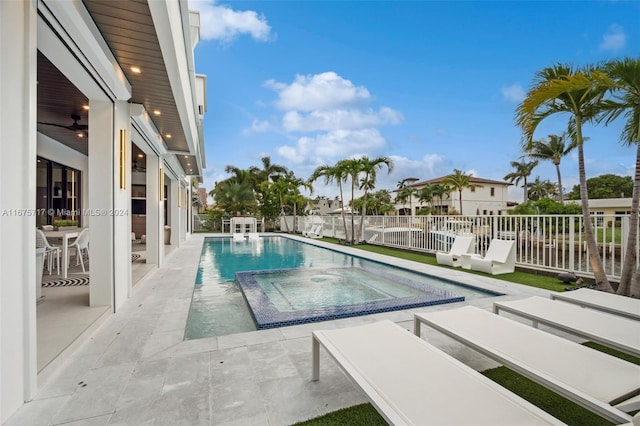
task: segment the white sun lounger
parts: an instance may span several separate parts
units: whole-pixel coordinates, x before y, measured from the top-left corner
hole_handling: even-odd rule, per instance
[[[573,303],[588,308],[595,309],[636,320],[640,320],[640,299],[633,298],[591,289],[584,288],[572,291],[553,293],[549,294],[552,300],[558,300]]]
[[[245,235],[242,233],[237,232],[232,234],[232,240],[235,242],[240,242],[245,241]]]
[[[470,266],[472,270],[479,271],[495,275],[514,272],[516,255],[515,248],[515,244],[513,240],[507,240],[493,239],[490,243],[489,247],[484,257],[471,257],[470,262]]]
[[[640,366],[628,362],[557,336],[472,306],[467,306],[457,309],[414,315],[414,333],[420,337],[420,325],[423,323],[435,329],[531,379],[605,418],[617,424],[631,421],[631,416],[615,406],[640,392]]]
[[[319,380],[320,354],[319,348],[321,344],[344,371],[364,392],[381,415],[392,425],[510,425],[537,424],[563,424],[558,420],[443,352],[390,321],[386,321],[348,328],[313,332],[313,381]]]
[[[454,267],[458,267],[462,265],[462,261],[461,256],[464,254],[470,254],[473,249],[473,244],[474,238],[471,236],[456,236],[452,245],[448,253],[442,252],[436,252],[436,257],[437,263]]]
[[[640,326],[637,321],[594,310],[583,309],[579,306],[566,303],[561,303],[540,297],[535,296],[528,298],[506,302],[494,302],[493,306],[494,314],[503,311],[529,319],[533,322],[534,328],[539,323],[597,342],[635,356],[640,356]]]

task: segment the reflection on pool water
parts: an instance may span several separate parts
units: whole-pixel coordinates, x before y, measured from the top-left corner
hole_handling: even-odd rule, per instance
[[[449,299],[457,301],[461,296],[468,300],[491,296],[496,294],[434,277],[394,267],[286,238],[273,236],[261,238],[257,241],[234,242],[227,238],[207,238],[204,242],[185,334],[186,339],[225,335],[257,329],[251,312],[236,281],[236,273],[244,271],[257,271],[250,274],[237,274],[253,307],[256,320],[266,317],[270,327],[405,308],[445,302]],[[250,297],[245,282],[255,283]],[[353,311],[357,306],[364,307],[361,313]],[[317,318],[304,319],[313,312]],[[403,308],[398,301],[407,304]]]

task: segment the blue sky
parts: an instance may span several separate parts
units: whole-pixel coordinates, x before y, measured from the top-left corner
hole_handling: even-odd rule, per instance
[[[512,171],[510,161],[521,161],[520,130],[514,123],[515,109],[531,84],[535,72],[560,61],[580,66],[614,58],[640,56],[640,2],[622,1],[507,2],[467,1],[234,1],[190,0],[190,7],[201,11],[201,40],[195,51],[196,72],[208,75],[208,109],[205,119],[206,166],[203,185],[210,191],[216,181],[226,178],[224,166],[260,166],[263,155],[293,171],[305,180],[317,166],[353,156],[390,156],[395,166],[393,173],[379,172],[377,189],[395,189],[398,181],[411,176],[422,180],[450,174],[456,168],[482,178],[501,180]],[[585,145],[587,177],[608,173],[632,175],[636,151],[619,143],[622,121],[611,125],[585,128],[585,136],[590,138]],[[564,188],[569,191],[579,181],[576,155],[565,158],[561,165]],[[565,131],[566,116],[543,122],[534,136],[538,139]],[[532,178],[557,180],[552,163],[542,163],[533,170]],[[316,181],[314,195],[336,196],[337,188]],[[510,199],[521,202],[523,189],[511,187]]]

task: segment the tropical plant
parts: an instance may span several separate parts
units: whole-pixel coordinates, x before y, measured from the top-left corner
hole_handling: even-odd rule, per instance
[[[515,171],[508,174],[504,176],[504,179],[512,183],[518,185],[521,180],[523,181],[524,194],[523,201],[525,203],[528,199],[528,190],[527,179],[531,174],[533,169],[538,165],[538,161],[534,161],[530,162],[523,161],[519,162],[515,161],[510,162],[511,167],[515,168]]]
[[[555,184],[548,180],[541,180],[538,175],[535,180],[528,185],[528,199],[536,201],[540,200],[543,198],[549,198],[557,194],[557,188]]]
[[[396,202],[401,203],[405,206],[407,201],[409,202],[409,210],[411,215],[413,215],[412,201],[414,197],[418,192],[416,188],[412,186],[405,186],[401,189],[400,189],[396,196]]]
[[[459,196],[459,200],[460,214],[463,214],[462,203],[462,191],[466,188],[472,189],[483,186],[478,184],[473,184],[470,180],[471,174],[467,174],[462,171],[458,169],[454,169],[454,173],[444,177],[443,184],[450,188],[451,191],[458,191]]]
[[[531,151],[534,133],[540,122],[549,117],[558,114],[569,114],[568,133],[577,146],[578,152],[579,172],[581,193],[582,211],[591,267],[594,274],[597,288],[609,292],[613,291],[604,271],[601,257],[597,247],[592,223],[589,212],[584,162],[583,135],[583,124],[593,120],[601,109],[604,90],[596,82],[594,78],[594,70],[590,68],[578,70],[568,65],[557,64],[552,67],[547,67],[535,74],[534,83],[523,101],[518,107],[516,113],[516,121],[523,131],[522,143],[525,151]]]
[[[425,184],[418,192],[417,196],[420,203],[426,203],[429,208],[429,212],[431,209],[431,204],[433,200],[434,195],[433,192],[433,184]]]
[[[444,198],[444,197],[448,197],[451,191],[449,187],[440,183],[437,183],[432,185],[432,190],[433,197],[438,199],[439,201],[439,210],[438,208],[440,215],[442,212],[442,206]]]
[[[587,179],[586,183],[587,187],[587,191],[589,199],[620,198],[632,197],[634,183],[631,176],[621,176],[613,174],[605,174]],[[571,191],[567,194],[566,198],[572,200],[580,200],[580,186],[575,184]]]
[[[316,168],[307,181],[310,185],[311,184],[321,177],[323,177],[326,185],[334,181],[338,183],[339,191],[339,200],[341,208],[341,214],[346,241],[347,235],[347,230],[345,217],[343,192],[343,188],[342,184],[345,179],[346,172],[342,166],[339,163],[333,166],[323,165]]]
[[[528,156],[537,160],[547,161],[551,161],[554,165],[556,169],[558,190],[559,194],[559,201],[563,204],[564,198],[560,167],[561,159],[570,153],[576,146],[575,141],[567,142],[566,133],[561,135],[548,135],[547,141],[543,140],[532,141],[531,148],[528,153]]]
[[[216,184],[213,190],[216,202],[218,206],[234,216],[239,216],[246,213],[250,213],[256,205],[256,200],[253,190],[248,182],[237,183],[229,180],[225,180]]]
[[[615,60],[605,64],[603,68],[606,75],[600,82],[612,95],[612,99],[606,101],[603,107],[605,123],[609,123],[621,115],[626,119],[620,139],[625,144],[636,145],[636,163],[633,187],[631,212],[629,226],[628,242],[624,256],[618,293],[635,297],[640,297],[640,266],[634,271],[637,248],[638,217],[640,213],[640,58],[626,58],[621,60]]]
[[[386,166],[388,174],[393,171],[393,161],[388,157],[379,157],[371,159],[367,156],[362,156],[359,160],[360,171],[363,175],[363,177],[360,181],[359,189],[364,190],[362,207],[362,211],[360,223],[360,233],[361,239],[364,235],[364,219],[366,215],[366,211],[368,191],[372,191],[375,187],[377,176],[377,170]]]

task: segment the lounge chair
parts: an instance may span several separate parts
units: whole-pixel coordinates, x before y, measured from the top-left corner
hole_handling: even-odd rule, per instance
[[[324,347],[346,374],[362,389],[379,413],[392,425],[465,425],[563,424],[558,420],[433,346],[390,321],[384,321],[348,328],[312,332],[313,363],[312,380],[319,381],[320,355],[320,344]]]
[[[584,307],[598,310],[625,317],[636,320],[640,320],[640,299],[633,298],[586,288],[576,290],[558,293],[551,293],[549,297],[553,300],[558,300],[576,304]]]
[[[579,306],[567,303],[561,303],[545,298],[535,296],[524,299],[506,302],[494,302],[493,307],[494,313],[504,311],[533,321],[533,326],[537,327],[538,323],[570,333],[602,344],[636,356],[640,356],[640,327],[637,321],[593,310],[584,309]]]
[[[484,257],[471,257],[470,262],[470,267],[472,270],[479,271],[495,275],[514,272],[515,268],[515,244],[513,240],[508,240],[492,239],[488,249]]]
[[[232,240],[235,242],[241,242],[245,241],[245,235],[242,233],[238,232],[234,232],[232,235]]]
[[[631,421],[631,416],[614,406],[640,392],[640,366],[631,363],[557,336],[472,306],[466,306],[457,309],[414,315],[414,333],[420,337],[420,324],[425,324],[460,342],[538,383],[554,391],[616,424]]]
[[[474,238],[471,236],[456,236],[454,241],[448,253],[442,252],[436,252],[437,263],[454,267],[462,266],[462,255],[470,254],[473,249],[473,244]]]
[[[248,233],[248,240],[251,241],[258,241],[259,239],[259,233],[255,232],[252,232]]]
[[[310,230],[305,233],[304,236],[311,238],[321,238],[322,236],[323,224],[318,224],[313,226],[312,226]]]

